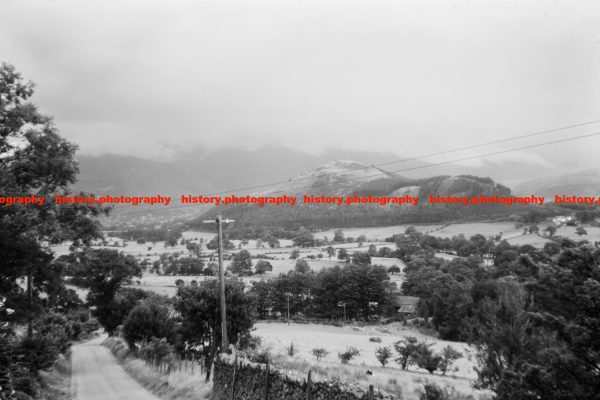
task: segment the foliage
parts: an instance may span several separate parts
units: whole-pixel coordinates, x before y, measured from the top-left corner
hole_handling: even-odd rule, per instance
[[[381,365],[385,367],[389,360],[392,356],[392,350],[391,348],[387,346],[382,346],[384,347],[378,347],[375,352],[376,357],[377,359],[381,364]]]
[[[243,276],[252,275],[252,265],[251,254],[246,250],[242,250],[234,255],[231,263],[228,269],[233,273],[240,275],[238,276]]]
[[[340,353],[338,353],[338,357],[340,360],[342,364],[347,364],[354,358],[359,355],[360,355],[360,350],[352,346],[350,346],[346,348],[344,352]]]
[[[135,350],[139,343],[147,342],[153,339],[165,339],[170,342],[173,342],[175,331],[175,323],[171,316],[172,312],[165,300],[155,295],[151,298],[135,306],[128,315],[123,324],[123,335],[131,349]]]
[[[330,353],[324,348],[313,348],[312,351],[312,353],[317,359],[319,361],[323,358],[327,356]]]
[[[256,263],[255,268],[255,273],[261,275],[267,272],[269,272],[273,270],[273,268],[270,262],[265,260],[260,260]]]

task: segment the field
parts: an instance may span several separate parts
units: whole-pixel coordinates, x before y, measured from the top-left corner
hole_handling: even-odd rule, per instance
[[[427,380],[442,386],[450,386],[463,395],[472,395],[476,398],[488,398],[489,393],[472,389],[472,383],[476,376],[471,354],[472,350],[466,344],[439,340],[418,332],[415,328],[403,326],[399,323],[379,326],[348,326],[340,327],[311,324],[292,324],[259,322],[255,324],[255,330],[253,334],[262,338],[264,347],[268,349],[273,356],[273,365],[292,374],[307,373],[310,368],[318,379],[340,379],[344,381],[357,382],[366,385],[372,384],[378,388],[394,394],[402,393],[404,399],[417,399],[419,390]],[[430,373],[414,366],[403,372],[393,360],[384,369],[375,357],[375,348],[383,346],[393,347],[393,343],[406,336],[414,336],[432,343],[435,350],[439,351],[444,347],[450,345],[462,353],[464,357],[457,361],[454,365],[458,369],[445,376]],[[347,346],[353,346],[361,350],[360,355],[346,365],[341,364],[337,356],[338,352],[343,352]],[[319,362],[312,354],[312,349],[318,347],[324,348],[330,353]],[[293,356],[286,355],[291,342],[296,350]],[[371,342],[369,339],[374,337],[381,338],[381,343]],[[366,370],[372,371],[373,375],[367,375]]]

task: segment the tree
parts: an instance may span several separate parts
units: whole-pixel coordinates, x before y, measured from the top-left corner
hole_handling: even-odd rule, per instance
[[[343,248],[342,248],[338,250],[338,253],[337,258],[340,260],[347,261],[349,260],[349,256],[347,251]]]
[[[336,253],[335,247],[329,246],[326,248],[326,252],[329,258],[331,259]]]
[[[252,275],[252,264],[251,255],[248,250],[241,250],[240,252],[236,253],[233,257],[229,270],[233,273],[237,274],[240,276]]]
[[[547,232],[550,237],[553,237],[555,234],[557,230],[557,227],[553,224],[549,224],[544,231]]]
[[[303,258],[299,259],[298,259],[295,265],[295,271],[299,273],[304,274],[311,270],[310,266],[307,261]]]
[[[115,250],[103,249],[87,249],[79,254],[80,263],[77,275],[90,290],[87,299],[90,304],[96,307],[94,314],[110,335],[112,335],[116,327],[114,324],[115,301],[115,297],[123,285],[131,282],[131,278],[135,276],[141,276],[141,268],[135,258],[130,255],[125,255]]]
[[[359,355],[360,355],[360,350],[352,346],[350,346],[346,348],[344,352],[340,353],[338,353],[338,357],[342,363],[343,364],[347,364],[354,358]]]
[[[0,253],[2,257],[2,267],[0,271],[0,296],[6,299],[6,306],[15,311],[9,317],[1,315],[0,326],[6,321],[29,321],[28,336],[33,334],[31,322],[36,315],[41,313],[43,306],[39,294],[44,292],[44,286],[51,280],[62,285],[62,280],[50,273],[48,266],[53,261],[49,245],[71,240],[74,249],[101,237],[100,227],[97,221],[88,217],[97,216],[107,211],[99,207],[80,204],[60,205],[51,200],[58,194],[68,194],[78,171],[77,163],[74,157],[76,146],[60,137],[51,117],[41,114],[35,105],[29,101],[34,91],[34,83],[26,83],[12,65],[4,63],[0,67],[0,194],[26,196],[31,195],[45,199],[43,204],[34,205],[16,204],[0,207]],[[28,276],[32,284],[31,301],[27,300],[16,281]]]
[[[352,261],[354,264],[365,265],[370,265],[371,263],[371,258],[369,254],[365,252],[354,252],[352,256]]]
[[[375,353],[376,357],[383,367],[387,364],[392,355],[392,351],[390,347],[386,346],[382,347],[377,348]]]
[[[315,243],[314,235],[309,231],[305,229],[299,229],[294,238],[293,241],[294,246],[303,247],[313,247]]]
[[[422,343],[418,348],[415,354],[413,355],[415,362],[419,368],[422,368],[426,370],[431,374],[438,369],[441,361],[441,356],[435,354],[431,348],[432,344],[428,344]]]
[[[130,348],[135,350],[140,342],[147,342],[154,338],[158,339],[165,338],[169,342],[173,341],[175,330],[175,324],[173,320],[170,316],[171,312],[163,299],[156,297],[135,306],[131,311],[125,320],[123,326],[123,334]]]
[[[393,265],[388,268],[388,273],[393,274],[400,273],[401,271],[400,267],[397,266],[397,265]]]
[[[256,263],[255,268],[256,275],[257,274],[262,275],[268,271],[272,271],[273,269],[271,263],[265,260],[260,260]]]
[[[415,357],[418,352],[420,348],[423,344],[419,342],[416,337],[409,336],[402,339],[394,343],[394,347],[399,356],[395,361],[401,366],[402,370],[406,370],[409,365],[415,363]]]
[[[312,353],[317,359],[319,362],[322,358],[326,357],[329,353],[326,349],[322,348],[314,348],[313,350],[312,348]]]
[[[356,241],[358,245],[358,247],[362,247],[364,243],[367,239],[365,235],[361,235],[357,237]]]
[[[334,233],[333,243],[345,243],[344,231],[338,229]]]
[[[296,249],[292,250],[292,251],[290,255],[290,259],[296,259],[298,258],[300,254],[299,250]]]
[[[204,357],[207,369],[206,380],[210,379],[210,371],[213,359],[220,345],[221,339],[221,327],[219,291],[218,280],[207,280],[199,283],[198,287],[179,287],[175,299],[175,309],[180,313],[182,320],[179,334],[182,345],[188,350],[198,349],[199,353]],[[245,292],[243,282],[235,278],[225,280],[225,292],[227,308],[227,333],[229,343],[236,343],[239,337],[249,334],[254,322],[254,308],[253,297]]]
[[[440,355],[441,357],[439,364],[439,368],[443,375],[446,375],[446,373],[451,367],[454,362],[462,357],[462,353],[456,350],[448,344],[442,351]]]

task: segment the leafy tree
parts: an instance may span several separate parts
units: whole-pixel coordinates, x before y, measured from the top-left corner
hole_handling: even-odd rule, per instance
[[[326,248],[326,252],[329,258],[331,259],[336,253],[335,247],[329,246]]]
[[[257,274],[262,275],[268,271],[272,271],[273,269],[271,263],[265,260],[260,260],[256,263],[255,268],[256,275]]]
[[[354,347],[350,346],[346,348],[344,352],[340,353],[338,353],[338,357],[340,360],[342,364],[347,364],[354,358],[359,355],[360,355],[360,350]]]
[[[416,337],[408,336],[394,343],[394,347],[399,356],[395,361],[401,366],[402,370],[406,370],[408,366],[415,363],[415,358],[423,344],[419,342]]]
[[[393,265],[388,268],[388,273],[393,274],[400,273],[401,271],[400,267],[396,265]]]
[[[133,308],[125,320],[123,326],[123,334],[131,349],[136,349],[139,342],[148,342],[154,338],[159,339],[165,338],[168,341],[172,341],[175,330],[175,324],[173,320],[170,316],[171,312],[168,306],[163,299],[156,298],[137,305]]]
[[[354,264],[365,265],[370,265],[371,263],[371,258],[369,254],[365,252],[354,252],[352,256],[352,261]]]
[[[295,271],[299,273],[304,274],[311,270],[310,266],[307,261],[303,258],[299,259],[298,259],[295,265]]]
[[[550,237],[553,237],[555,234],[557,230],[557,228],[555,225],[551,224],[549,225],[548,225],[544,231],[547,232]]]
[[[438,369],[441,362],[441,356],[435,354],[431,348],[431,344],[422,343],[418,348],[416,352],[413,356],[415,362],[418,367],[427,370],[431,374]]]
[[[357,237],[356,242],[358,243],[358,247],[362,247],[364,243],[367,239],[365,235],[359,235],[361,236]]]
[[[87,297],[88,302],[97,308],[94,312],[100,323],[104,326],[108,333],[112,335],[115,329],[122,320],[115,319],[115,314],[121,314],[114,308],[119,306],[119,300],[115,298],[122,286],[131,282],[131,278],[135,276],[141,276],[141,268],[135,258],[130,255],[125,255],[115,250],[103,249],[88,249],[77,255],[80,261],[77,275],[90,290]]]
[[[447,372],[451,367],[454,362],[462,357],[462,353],[454,349],[452,346],[448,345],[442,351],[440,355],[441,358],[439,364],[439,368],[443,375],[446,375]]]
[[[322,358],[326,357],[329,353],[326,349],[322,348],[314,348],[313,350],[312,348],[312,353],[317,359],[319,362]]]
[[[248,250],[241,250],[240,252],[236,253],[233,257],[229,270],[233,273],[237,274],[241,276],[252,275],[252,262],[251,255]]]
[[[94,217],[107,211],[99,207],[80,204],[60,205],[52,201],[56,194],[69,194],[70,187],[75,182],[78,169],[75,157],[76,146],[61,137],[50,116],[42,115],[30,100],[34,92],[34,83],[26,83],[13,66],[3,63],[0,67],[0,191],[3,195],[24,196],[33,195],[46,199],[42,205],[14,204],[10,206],[0,206],[0,253],[2,257],[0,272],[0,298],[3,308],[12,312],[0,312],[0,352],[7,351],[0,359],[0,383],[4,393],[10,393],[13,388],[13,372],[37,374],[35,369],[41,368],[55,356],[53,340],[40,333],[34,325],[35,317],[43,314],[45,305],[40,295],[46,291],[50,291],[52,308],[58,308],[62,295],[68,295],[61,275],[62,271],[51,265],[53,257],[50,245],[70,240],[74,249],[101,237],[100,226]],[[28,321],[27,344],[19,344],[13,340],[12,322],[20,323]],[[24,293],[18,282],[26,276],[31,284],[30,298]],[[17,354],[15,346],[23,350],[22,354]],[[37,359],[38,355],[47,358],[42,362]]]
[[[383,367],[387,364],[392,355],[392,351],[390,347],[384,346],[383,347],[379,347],[377,348],[375,353],[376,357]]]
[[[345,242],[345,238],[344,233],[343,231],[338,229],[334,233],[333,243],[343,243]]]
[[[348,252],[343,248],[342,248],[338,250],[338,253],[337,258],[340,260],[347,261],[349,258]]]
[[[305,229],[300,229],[297,233],[293,240],[293,242],[294,246],[303,247],[312,247],[315,245],[315,241],[314,236],[311,232]]]
[[[218,237],[216,236],[211,239],[206,245],[207,249],[213,250],[217,250],[218,248]],[[224,237],[223,240],[223,249],[226,250],[231,250],[235,249],[235,245],[228,239]]]
[[[197,349],[204,358],[207,365],[207,381],[210,377],[210,371],[213,359],[220,345],[221,334],[219,288],[217,280],[207,280],[199,283],[199,287],[179,287],[175,299],[175,309],[180,313],[182,320],[179,336],[182,343],[186,350]],[[236,343],[240,336],[248,334],[254,323],[253,298],[244,292],[244,284],[238,279],[227,279],[225,285],[225,293],[227,308],[227,333],[229,343]]]
[[[300,254],[299,250],[296,249],[292,250],[292,251],[290,255],[290,259],[296,259],[298,258]]]

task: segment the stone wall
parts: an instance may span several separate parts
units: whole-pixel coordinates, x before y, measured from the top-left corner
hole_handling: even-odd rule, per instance
[[[384,395],[375,391],[371,387],[367,390],[359,388],[344,387],[337,383],[323,382],[311,382],[310,375],[304,380],[300,381],[283,376],[280,372],[269,369],[264,365],[238,363],[236,367],[224,361],[218,361],[214,364],[213,387],[213,400],[344,400],[393,400],[394,396]]]

